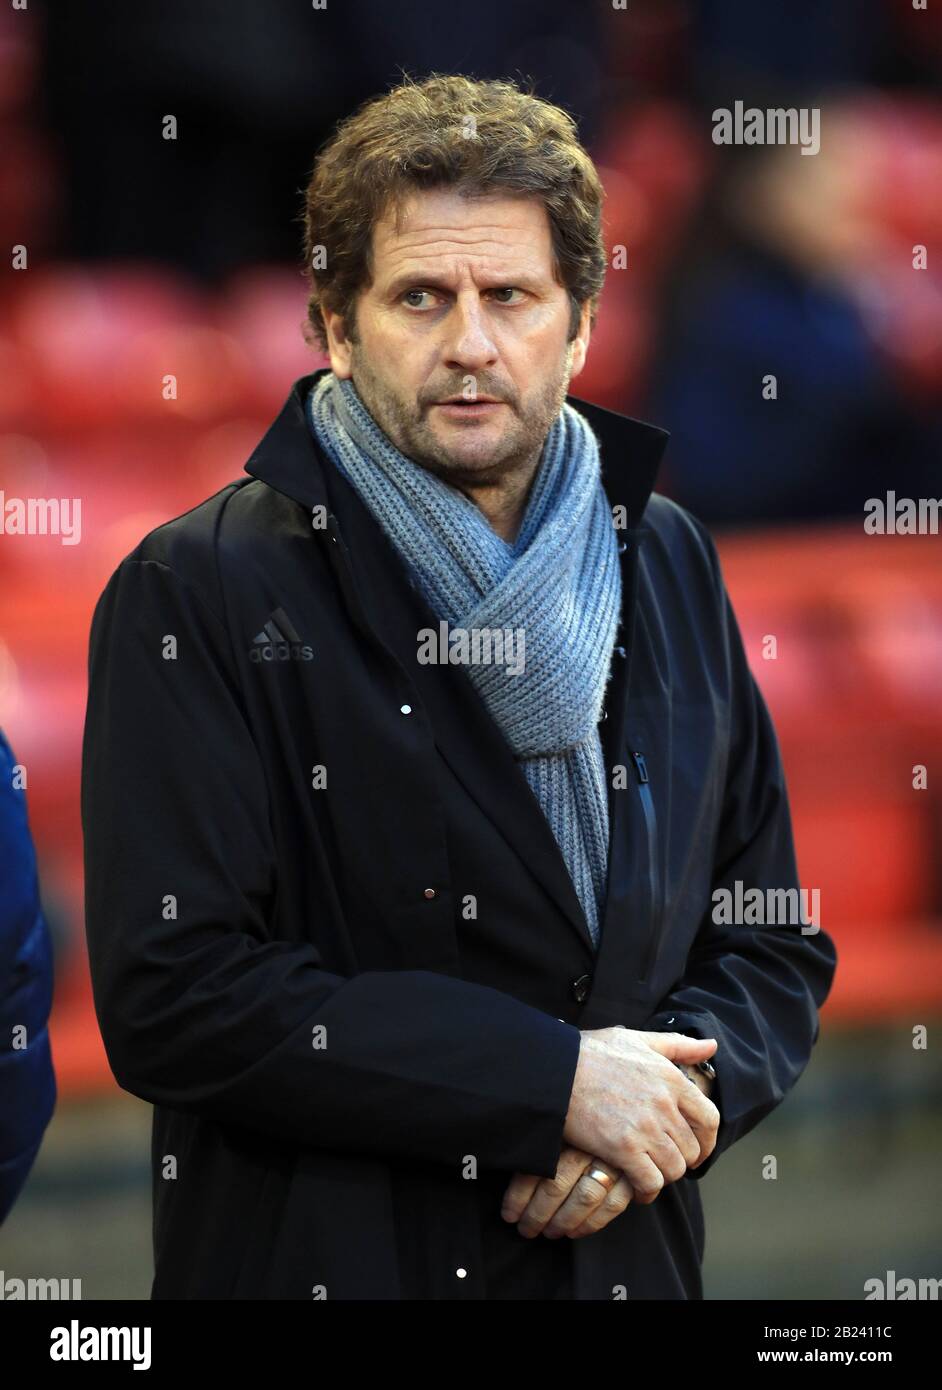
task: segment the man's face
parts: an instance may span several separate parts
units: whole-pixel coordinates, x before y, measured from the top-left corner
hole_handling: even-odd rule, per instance
[[[578,338],[567,344],[571,305],[567,291],[554,280],[550,225],[544,206],[535,199],[498,196],[468,200],[445,188],[415,193],[404,208],[398,235],[390,218],[379,220],[373,231],[373,281],[357,300],[357,340],[352,342],[339,315],[325,313],[332,369],[339,378],[351,378],[374,419],[402,453],[457,486],[491,485],[535,463],[572,380],[583,367],[589,335],[589,305],[584,306]],[[441,404],[454,396],[462,400],[457,406]],[[483,404],[481,397],[492,397],[498,404]]]

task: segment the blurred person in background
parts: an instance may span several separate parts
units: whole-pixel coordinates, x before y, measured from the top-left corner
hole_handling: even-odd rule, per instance
[[[697,521],[652,490],[666,434],[568,394],[585,360],[605,271],[599,179],[565,112],[505,84],[436,77],[404,84],[358,111],[319,155],[306,200],[305,256],[312,271],[311,324],[332,365],[300,379],[238,482],[148,535],[114,572],[93,616],[82,791],[89,954],[101,1033],[118,1083],[153,1104],[154,1298],[699,1299],[705,1230],[696,1179],[779,1104],[808,1063],[836,962],[831,938],[793,923],[741,926],[711,913],[711,893],[742,886],[798,892],[788,804],[773,725],[747,663],[711,540]],[[416,640],[466,621],[525,633],[529,664],[514,672],[449,653],[423,661]]]
[[[53,984],[53,967],[50,935],[40,902],[36,862],[27,816],[23,770],[17,765],[7,739],[0,730],[0,961],[0,1212],[0,1224],[7,1217],[29,1174],[55,1107],[57,1093],[48,1030]]]
[[[888,476],[901,497],[937,494],[942,427],[939,390],[941,311],[937,269],[914,270],[913,246],[932,240],[942,206],[942,127],[921,108],[827,92],[785,97],[775,90],[746,103],[759,108],[819,108],[824,126],[821,149],[805,159],[793,145],[731,146],[718,156],[702,202],[664,278],[652,372],[650,410],[671,422],[670,494],[709,524],[776,524],[862,515],[866,499],[886,493]]]

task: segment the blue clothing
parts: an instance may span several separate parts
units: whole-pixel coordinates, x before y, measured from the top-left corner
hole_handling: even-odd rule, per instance
[[[25,1182],[54,1109],[57,1095],[48,1030],[53,980],[52,946],[48,926],[41,910],[35,854],[28,825],[25,792],[14,785],[15,759],[8,743],[0,731],[0,877],[4,889],[0,895],[0,1137],[0,1223],[6,1218]]]

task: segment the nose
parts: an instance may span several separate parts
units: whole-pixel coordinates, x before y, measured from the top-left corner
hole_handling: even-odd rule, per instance
[[[486,318],[476,289],[467,296],[458,295],[455,304],[445,321],[445,340],[443,346],[444,364],[453,369],[474,372],[493,365],[498,360],[498,351],[489,332]]]

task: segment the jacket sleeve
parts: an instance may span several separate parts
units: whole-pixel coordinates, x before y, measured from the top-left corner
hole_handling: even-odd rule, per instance
[[[680,1032],[699,1038],[717,1038],[718,1047],[712,1059],[717,1075],[709,1094],[721,1113],[715,1148],[704,1164],[688,1173],[692,1179],[702,1179],[729,1146],[751,1130],[780,1103],[806,1067],[819,1032],[818,1011],[829,993],[837,962],[834,943],[824,930],[802,932],[802,925],[719,925],[714,919],[714,901],[711,896],[683,975],[648,1022],[649,1029]],[[731,692],[729,760],[714,859],[713,892],[724,888],[735,895],[737,880],[743,889],[797,889],[799,884],[785,780],[778,744],[768,709],[748,664],[736,618],[721,577],[715,547],[698,523],[712,558],[722,612]]]
[[[484,1166],[554,1175],[580,1046],[579,1030],[496,990],[426,970],[366,972],[347,978],[323,968],[315,922],[299,925],[297,942],[273,938],[267,923],[278,876],[265,773],[244,712],[227,630],[201,594],[160,561],[134,558],[119,565],[100,599],[92,621],[82,780],[87,938],[96,1011],[109,1061],[120,1086],[147,1101],[307,1146],[458,1164],[469,1152]]]
[[[7,742],[0,733],[0,881],[4,887],[0,899],[0,1147],[0,1224],[6,1218],[28,1177],[56,1103],[57,1095],[48,1028],[53,986],[52,948],[49,929],[41,908],[35,856],[25,805],[25,792],[13,786],[14,757]]]

